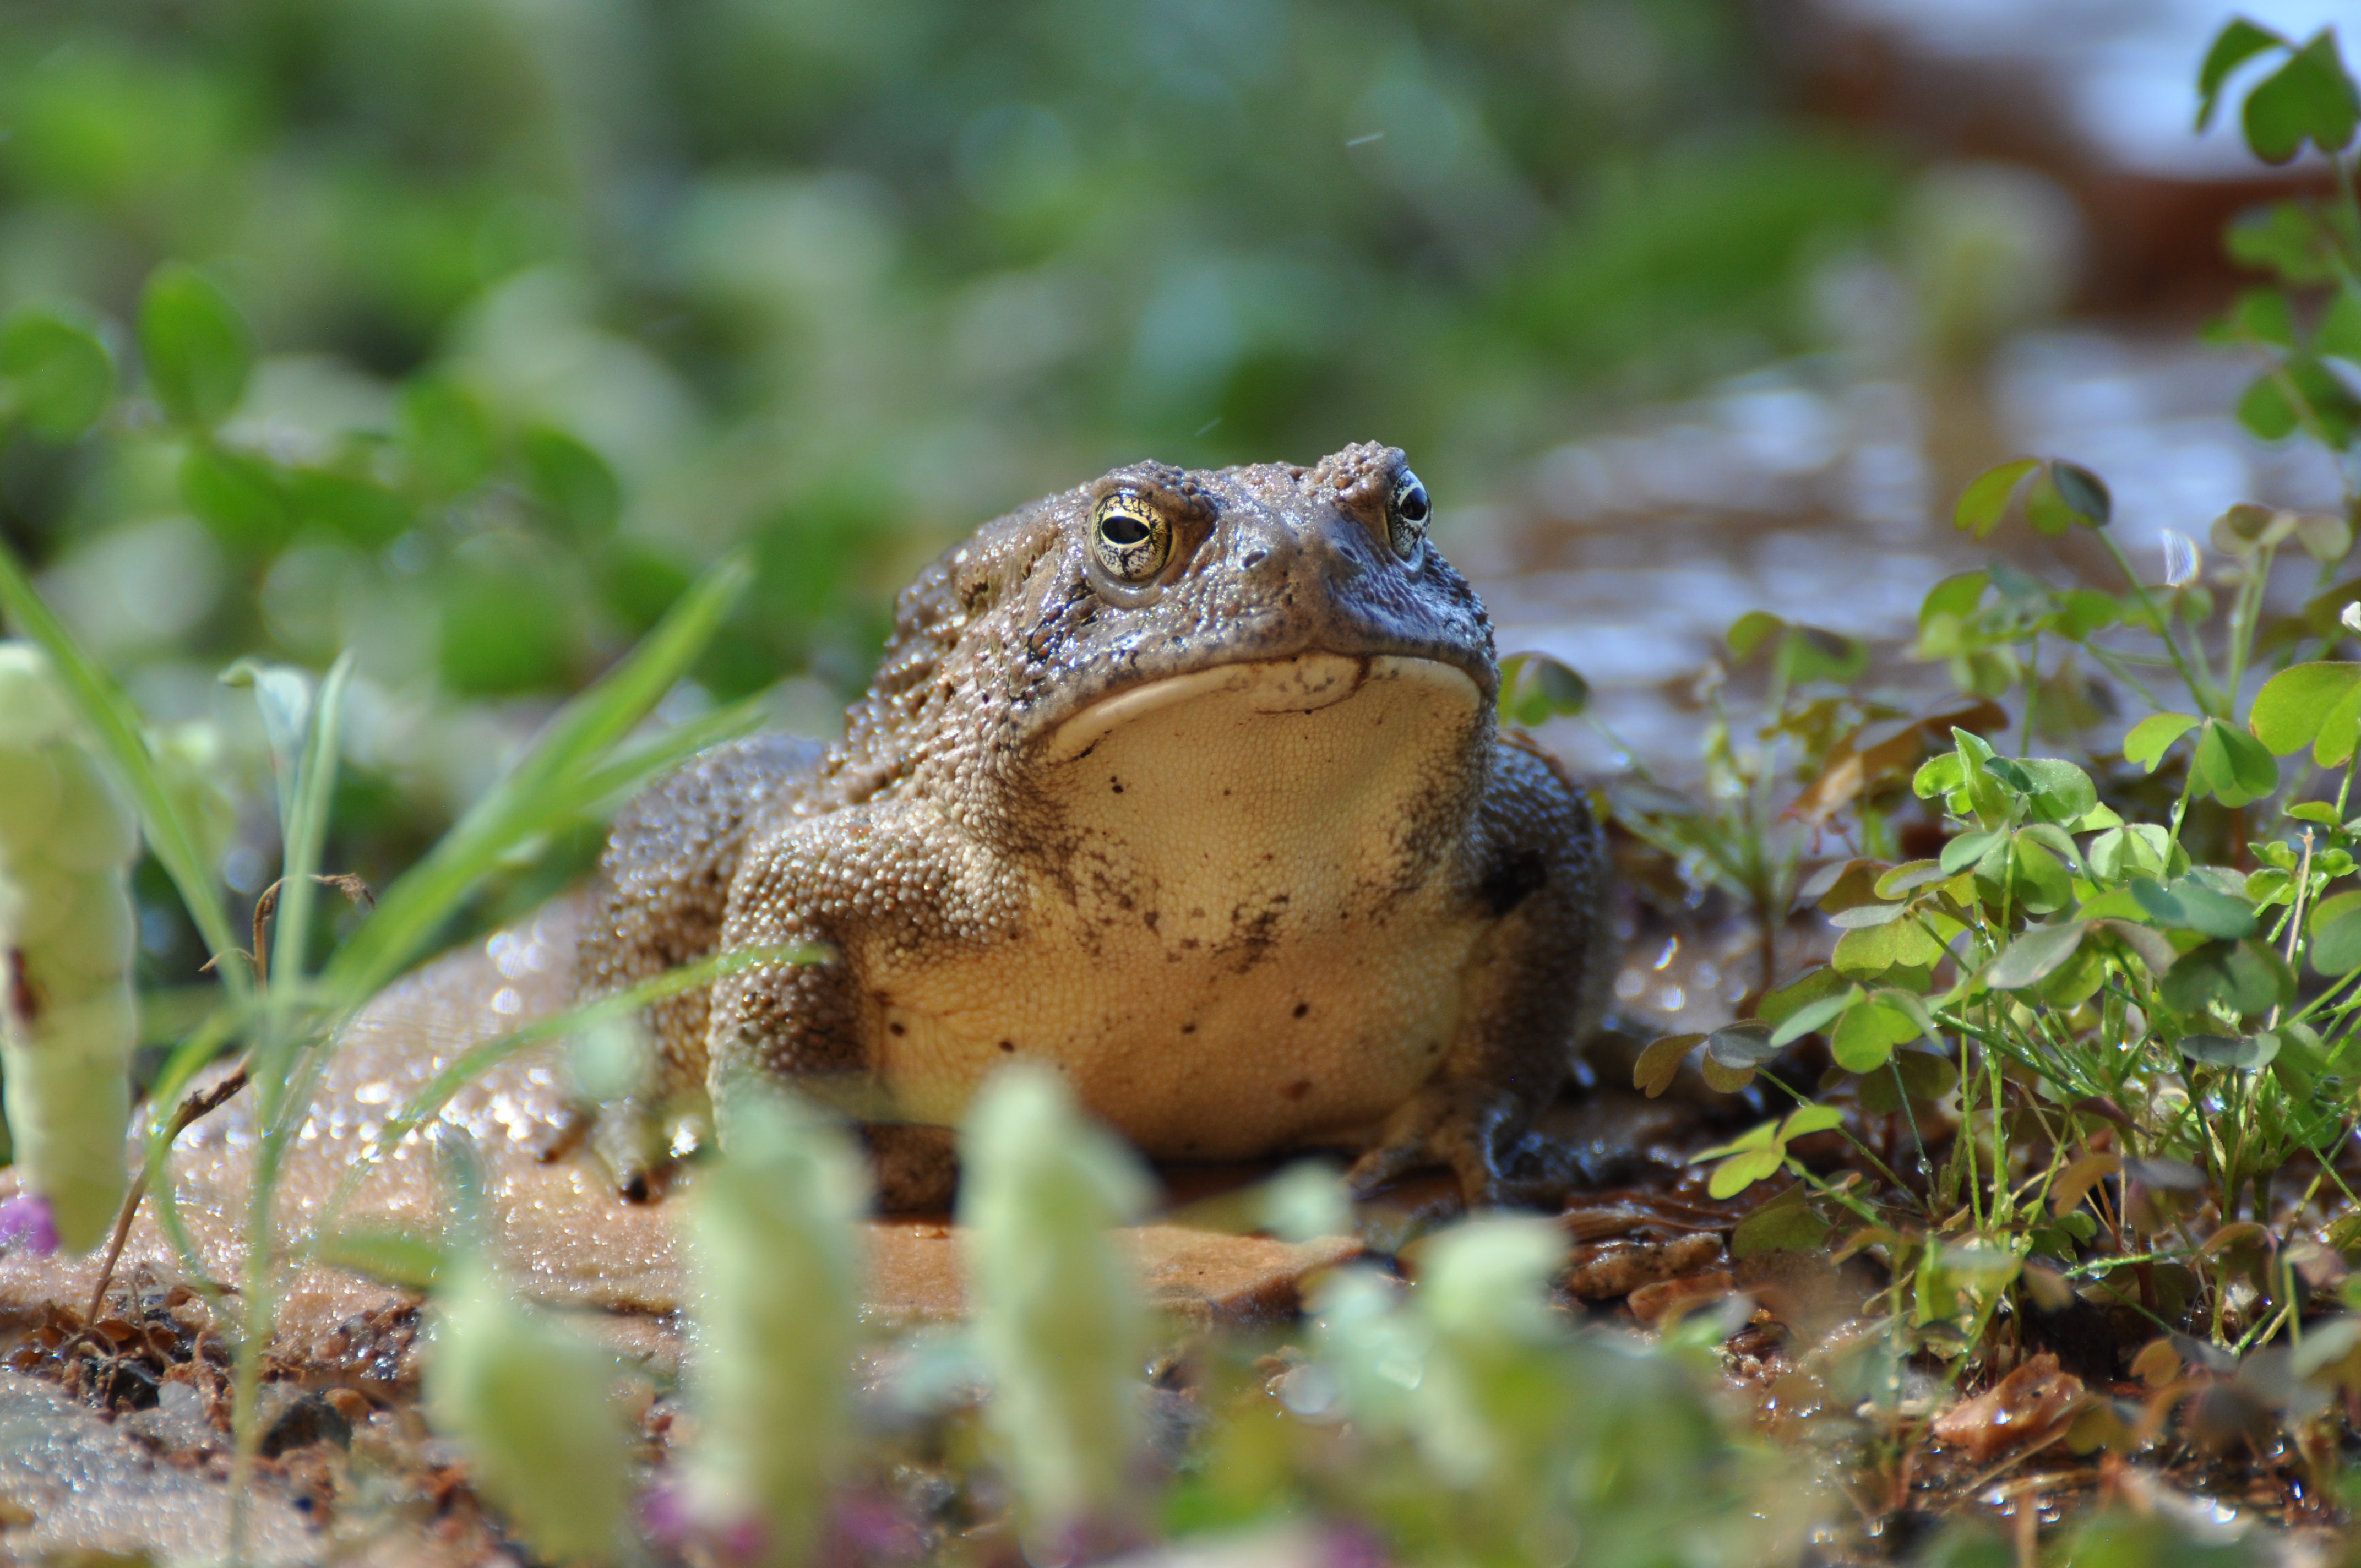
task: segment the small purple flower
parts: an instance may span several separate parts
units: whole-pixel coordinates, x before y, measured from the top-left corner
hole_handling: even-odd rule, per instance
[[[863,1555],[902,1561],[914,1560],[923,1554],[924,1541],[915,1525],[902,1514],[890,1498],[873,1493],[852,1493],[837,1498],[829,1522],[833,1534]]]
[[[676,1486],[663,1486],[651,1488],[642,1494],[637,1509],[642,1531],[653,1543],[669,1549],[678,1548],[688,1541],[693,1530],[693,1523],[686,1500]]]
[[[767,1555],[770,1533],[766,1521],[757,1514],[747,1511],[728,1521],[718,1522],[709,1528],[709,1539],[725,1561],[739,1563],[753,1563]]]
[[[1382,1539],[1367,1526],[1356,1523],[1334,1524],[1324,1531],[1323,1568],[1386,1568],[1389,1560]]]
[[[21,1241],[28,1252],[46,1256],[58,1251],[60,1241],[51,1207],[48,1200],[36,1194],[24,1194],[0,1204],[0,1243]]]
[[[702,1518],[684,1489],[676,1486],[657,1486],[642,1493],[636,1508],[642,1530],[652,1545],[675,1552],[697,1541],[706,1543],[726,1563],[749,1563],[759,1561],[768,1553],[769,1533],[766,1522],[752,1511],[719,1520]]]

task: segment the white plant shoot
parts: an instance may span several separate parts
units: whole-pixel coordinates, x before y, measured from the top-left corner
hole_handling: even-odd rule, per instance
[[[986,1419],[1033,1526],[1056,1531],[1117,1509],[1141,1435],[1139,1382],[1148,1342],[1148,1325],[1131,1260],[1111,1231],[1140,1215],[1149,1201],[1153,1183],[1135,1155],[1106,1131],[1083,1119],[1063,1078],[1051,1071],[1021,1064],[1002,1069],[975,1097],[961,1135],[962,1179],[959,1208],[976,1344],[994,1378]]]
[[[46,654],[32,642],[0,641],[0,1086],[25,1203],[37,1211],[10,1216],[11,1231],[79,1252],[94,1247],[107,1234],[126,1190],[130,1061],[138,1033],[131,973],[137,926],[127,876],[140,847],[137,820],[94,752],[85,744]]]
[[[438,1302],[423,1389],[430,1422],[463,1445],[476,1489],[499,1508],[540,1557],[552,1562],[606,1561],[617,1554],[630,1492],[625,1432],[614,1397],[615,1358],[516,1298],[480,1257],[464,1260]]]
[[[830,1483],[850,1446],[850,1389],[862,1298],[857,1224],[870,1199],[868,1164],[845,1131],[801,1101],[746,1084],[730,1100],[722,1124],[725,1157],[700,1172],[686,1200],[695,1314],[687,1381],[697,1435],[685,1482],[689,1518],[719,1539],[754,1543],[753,1563],[785,1565],[807,1561],[820,1530]]]

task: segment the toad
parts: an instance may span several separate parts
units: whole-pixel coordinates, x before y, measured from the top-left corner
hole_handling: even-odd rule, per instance
[[[629,1197],[654,1191],[670,1149],[666,1109],[726,1091],[742,1074],[794,1080],[851,1110],[869,1141],[887,1208],[939,1206],[956,1180],[950,1131],[983,1078],[1020,1058],[1054,1065],[1090,1111],[1159,1161],[1235,1161],[1311,1148],[1345,1151],[1360,1192],[1421,1166],[1448,1167],[1471,1201],[1512,1201],[1547,1179],[1532,1122],[1565,1085],[1614,969],[1607,857],[1582,791],[1528,738],[1498,729],[1495,643],[1479,598],[1427,539],[1431,499],[1399,449],[1363,443],[1319,461],[1192,471],[1140,462],[986,523],[906,588],[875,680],[829,748],[768,735],[709,751],[653,785],[619,816],[601,861],[577,983],[597,996],[718,949],[825,943],[828,961],[744,970],[650,1009],[653,1065],[638,1091],[600,1108],[593,1141]]]

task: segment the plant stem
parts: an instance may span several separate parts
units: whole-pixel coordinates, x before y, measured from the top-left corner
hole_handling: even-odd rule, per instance
[[[2209,692],[2193,673],[2172,631],[2169,620],[2158,610],[2156,602],[2107,528],[2095,531],[2142,605],[2150,622],[2163,641],[2174,664],[2202,711],[2219,718],[2218,704],[2208,704]]]

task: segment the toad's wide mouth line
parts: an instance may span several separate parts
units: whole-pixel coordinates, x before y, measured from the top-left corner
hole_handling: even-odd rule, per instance
[[[1437,659],[1402,654],[1344,654],[1315,651],[1285,658],[1220,664],[1131,686],[1098,701],[1065,721],[1053,732],[1041,756],[1051,764],[1072,761],[1090,751],[1107,734],[1164,708],[1214,695],[1233,696],[1247,709],[1274,716],[1315,712],[1345,700],[1374,685],[1387,682],[1422,687],[1455,705],[1477,706],[1483,698],[1475,680],[1458,666]]]

